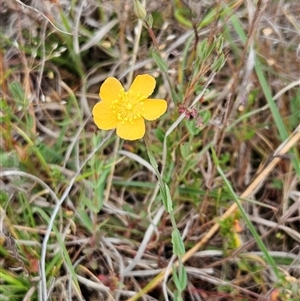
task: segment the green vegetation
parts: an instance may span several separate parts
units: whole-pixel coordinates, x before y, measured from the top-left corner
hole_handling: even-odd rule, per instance
[[[254,300],[300,300],[299,246],[300,130],[299,8],[295,0],[283,4],[277,1],[146,1],[126,0],[112,1],[93,0],[79,1],[5,1],[1,5],[0,64],[0,299],[9,301],[84,300],[203,300],[250,301]],[[168,102],[167,112],[157,120],[146,123],[146,133],[143,139],[128,141],[120,139],[114,131],[98,130],[91,115],[93,106],[99,101],[99,87],[109,77],[116,77],[128,90],[136,75],[149,74],[156,78],[156,86],[151,98],[164,99]]]

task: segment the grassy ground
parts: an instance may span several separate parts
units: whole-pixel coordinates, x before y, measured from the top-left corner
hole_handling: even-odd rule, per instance
[[[9,301],[30,300],[201,300],[209,301],[249,300],[300,300],[300,213],[299,209],[300,71],[300,6],[298,1],[148,1],[146,8],[153,21],[148,17],[142,22],[136,18],[131,0],[104,1],[100,0],[22,1],[2,0],[0,15],[1,23],[0,78],[1,82],[0,207],[0,299]],[[114,131],[98,130],[91,117],[91,110],[99,98],[99,87],[108,76],[115,76],[128,88],[137,74],[152,74],[158,83],[152,97],[168,100],[168,111],[158,120],[146,123],[146,138],[130,142],[118,138]]]

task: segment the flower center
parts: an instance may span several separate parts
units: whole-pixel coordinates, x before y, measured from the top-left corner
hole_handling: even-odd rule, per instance
[[[112,110],[113,114],[113,118],[119,120],[123,124],[128,123],[133,124],[135,120],[136,120],[145,116],[145,110],[143,101],[145,98],[139,93],[136,94],[138,95],[133,95],[132,91],[130,90],[126,93],[123,88],[118,95],[118,99],[117,99],[113,101],[111,106],[110,107]]]
[[[131,105],[133,104],[129,103],[126,105],[126,108],[129,112],[131,110],[133,106]]]

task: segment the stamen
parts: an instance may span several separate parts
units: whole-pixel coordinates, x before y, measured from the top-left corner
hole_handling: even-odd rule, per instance
[[[118,95],[118,99],[117,99],[113,101],[111,106],[110,107],[114,115],[113,114],[114,119],[120,120],[119,121],[123,124],[127,124],[125,123],[133,124],[137,119],[141,118],[145,115],[144,112],[145,111],[144,104],[143,100],[145,100],[145,97],[141,95],[141,92],[133,93],[133,91],[132,90],[126,91],[123,89],[121,89]],[[130,102],[134,99],[138,99],[139,100],[139,104],[138,108]]]

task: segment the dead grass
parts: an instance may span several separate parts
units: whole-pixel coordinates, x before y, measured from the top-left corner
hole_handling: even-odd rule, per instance
[[[152,56],[154,45],[149,32],[136,21],[131,1],[15,1],[3,0],[0,13],[1,24],[0,77],[1,81],[0,208],[0,295],[3,300],[138,300],[174,300],[175,285],[168,268],[176,265],[171,238],[173,228],[171,218],[162,205],[156,172],[148,162],[147,148],[143,141],[130,142],[119,140],[114,134],[98,130],[91,119],[91,109],[98,100],[99,85],[109,76],[116,76],[128,87],[136,74],[149,73],[157,78],[155,96],[168,100],[168,111],[159,121],[147,124],[147,140],[158,164],[160,174],[170,190],[176,224],[184,241],[186,252],[182,258],[188,277],[188,283],[182,295],[183,300],[298,300],[300,296],[299,143],[300,103],[299,2],[237,1],[230,2],[164,1],[147,3],[147,10],[153,15],[153,34],[162,58]],[[212,48],[210,55],[204,57],[198,46],[206,40]],[[212,67],[222,52],[227,59],[220,71]],[[162,70],[165,63],[168,71]]]

